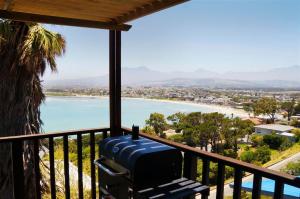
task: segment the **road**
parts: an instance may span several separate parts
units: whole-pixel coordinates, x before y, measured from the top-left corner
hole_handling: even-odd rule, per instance
[[[282,168],[286,166],[289,162],[293,162],[299,160],[300,160],[300,152],[296,154],[275,164],[268,167],[270,169],[278,171]],[[229,184],[226,184],[224,187],[224,195],[227,196],[232,196],[233,194],[232,190],[229,186]],[[209,199],[215,199],[216,197],[216,189],[212,190],[211,190],[210,194]],[[253,181],[253,175],[249,175],[249,176],[243,178],[243,182],[249,181]],[[198,196],[195,198],[199,199],[202,197]]]

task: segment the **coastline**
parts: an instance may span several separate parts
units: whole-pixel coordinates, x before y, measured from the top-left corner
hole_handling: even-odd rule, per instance
[[[232,115],[237,116],[243,118],[249,118],[249,117],[248,113],[243,110],[234,108],[233,107],[221,105],[213,104],[197,103],[189,101],[172,100],[164,99],[155,99],[139,97],[122,97],[122,99],[129,100],[139,100],[157,102],[169,103],[185,105],[191,105],[197,107],[208,108],[215,109],[217,112],[228,115],[234,114]],[[96,99],[94,98],[103,99],[107,99],[110,97],[106,96],[100,96],[84,95],[80,95],[76,94],[74,95],[64,95],[60,96],[50,95],[46,95],[46,97],[63,98],[85,98]]]

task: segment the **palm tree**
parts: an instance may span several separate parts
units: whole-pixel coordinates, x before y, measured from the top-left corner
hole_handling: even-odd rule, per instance
[[[46,30],[42,25],[34,23],[29,23],[6,20],[0,20],[0,137],[5,136],[9,136],[35,134],[39,133],[41,129],[40,106],[45,97],[43,93],[41,82],[41,77],[44,73],[48,65],[52,71],[56,71],[56,65],[55,58],[62,55],[65,50],[65,39],[59,34]],[[13,198],[12,194],[13,192],[11,149],[10,144],[0,144],[0,192],[1,198]],[[26,191],[24,198],[34,198],[35,189],[33,161],[34,153],[32,143],[28,141],[23,146],[24,171],[25,177],[24,187]]]

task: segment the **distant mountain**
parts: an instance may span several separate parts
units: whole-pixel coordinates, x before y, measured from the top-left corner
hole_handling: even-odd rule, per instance
[[[220,79],[216,78],[200,79],[186,79],[180,78],[182,79],[174,79],[158,82],[153,82],[145,85],[152,86],[158,85],[165,86],[181,86],[186,87],[190,86],[206,88],[226,88],[247,89],[245,88],[252,89],[261,89],[270,88],[295,89],[300,89],[300,82],[288,81],[275,80],[261,81],[250,81],[236,80]]]
[[[299,76],[300,72],[300,66],[290,66],[292,67],[278,68],[266,71],[256,72],[237,72],[217,73],[201,69],[191,72],[183,72],[179,71],[169,72],[162,72],[150,69],[146,67],[128,68],[122,68],[122,84],[130,86],[151,85],[180,86],[194,86],[216,88],[216,87],[221,88],[300,88],[300,80]],[[103,76],[91,77],[87,78],[64,80],[50,80],[45,82],[45,88],[56,88],[60,89],[65,88],[90,88],[107,87],[109,82],[108,74]]]
[[[274,80],[291,81],[300,82],[300,77],[299,79],[300,71],[300,66],[298,65],[294,65],[296,66],[278,68],[266,71],[254,72],[229,72],[222,75],[226,79],[245,80],[252,81],[261,81]]]

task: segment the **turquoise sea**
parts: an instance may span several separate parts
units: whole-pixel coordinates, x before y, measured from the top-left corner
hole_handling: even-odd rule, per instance
[[[47,97],[45,102],[42,106],[41,111],[43,123],[43,131],[48,132],[79,129],[86,128],[108,127],[109,123],[109,107],[108,98],[86,97]],[[176,112],[191,112],[195,111],[208,112],[217,112],[216,108],[212,107],[202,106],[190,104],[185,104],[139,99],[124,98],[122,101],[122,126],[130,127],[134,124],[143,127],[145,124],[145,120],[149,117],[150,113],[157,112],[163,113],[167,116]]]

